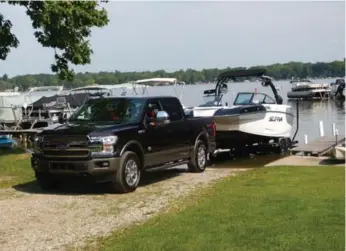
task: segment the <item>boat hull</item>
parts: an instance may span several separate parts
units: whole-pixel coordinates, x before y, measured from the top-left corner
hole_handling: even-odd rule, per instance
[[[310,91],[291,91],[287,93],[287,97],[290,99],[320,99],[329,96],[331,92],[328,90],[322,90],[320,91],[312,90]]]
[[[271,140],[277,140],[281,138],[290,138],[293,127],[293,122],[294,116],[291,111],[291,107],[286,105],[249,105],[251,106],[227,107],[220,107],[198,108],[194,110],[194,116],[198,117],[209,116],[213,116],[216,124],[216,140],[219,148],[230,148],[259,143],[267,143]]]
[[[293,114],[285,114],[277,112],[272,112],[263,111],[259,112],[255,112],[250,114],[243,114],[227,116],[215,116],[214,118],[216,125],[216,132],[235,131],[240,131],[244,133],[253,134],[265,137],[275,137],[279,138],[284,137],[290,137],[292,129],[293,119]]]

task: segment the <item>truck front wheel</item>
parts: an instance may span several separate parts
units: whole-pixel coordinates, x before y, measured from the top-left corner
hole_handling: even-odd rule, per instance
[[[207,165],[207,148],[204,142],[200,140],[198,140],[195,149],[193,150],[193,154],[188,164],[188,170],[191,172],[203,172],[205,169]]]
[[[130,151],[126,151],[121,157],[119,169],[118,169],[115,177],[115,181],[113,183],[114,187],[117,191],[121,193],[125,193],[132,192],[136,190],[140,180],[141,174],[141,169],[140,162],[138,157],[135,152]]]

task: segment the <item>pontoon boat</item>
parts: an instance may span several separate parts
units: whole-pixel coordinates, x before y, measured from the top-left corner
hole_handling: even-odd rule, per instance
[[[292,86],[291,91],[287,93],[287,97],[290,99],[321,99],[326,98],[330,95],[331,89],[330,90],[330,85],[326,83],[314,83],[311,81],[307,79],[302,79],[304,80],[293,80],[289,82],[293,85]]]

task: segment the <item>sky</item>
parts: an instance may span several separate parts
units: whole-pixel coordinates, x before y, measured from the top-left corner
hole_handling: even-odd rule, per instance
[[[205,68],[219,68],[245,66],[264,65],[294,61],[308,62],[342,60],[345,56],[345,2],[318,1],[314,2],[230,2],[117,2],[113,1],[103,5],[107,10],[110,21],[107,27],[93,29],[90,41],[94,52],[89,65],[73,67],[76,72],[123,71],[151,71],[163,69],[167,71],[171,71],[190,68],[199,70]],[[20,42],[19,48],[12,50],[5,61],[0,61],[0,75],[5,73],[11,77],[16,75],[46,73],[51,73],[50,66],[53,62],[53,49],[41,47],[33,35],[34,31],[23,7],[11,6],[1,3],[0,12],[13,23],[13,30]]]

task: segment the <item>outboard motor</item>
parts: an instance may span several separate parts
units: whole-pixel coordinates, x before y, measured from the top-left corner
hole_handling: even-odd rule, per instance
[[[342,93],[345,88],[345,80],[343,79],[337,79],[336,81],[337,89],[335,93],[335,96],[342,95]]]

